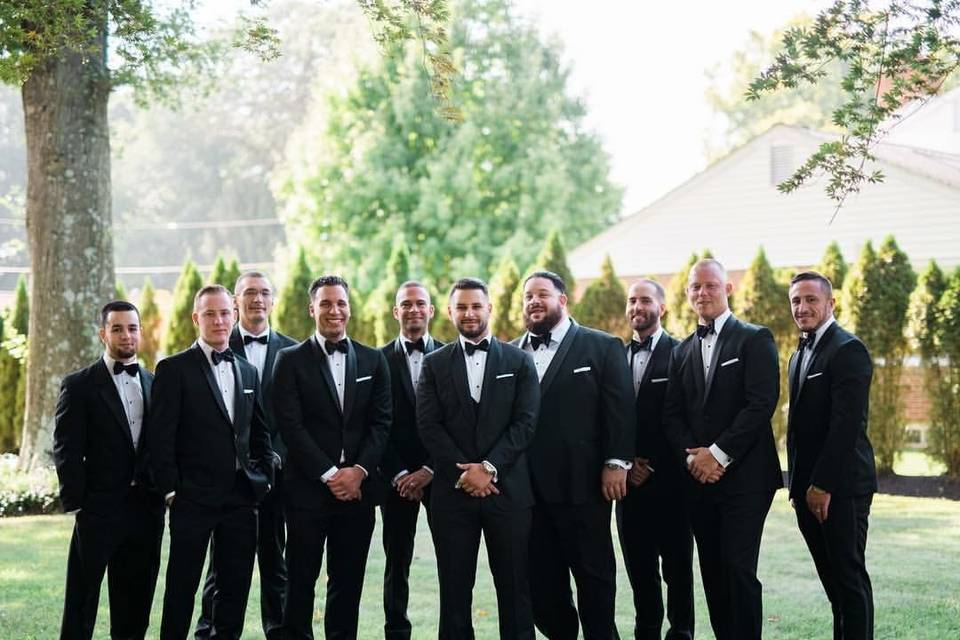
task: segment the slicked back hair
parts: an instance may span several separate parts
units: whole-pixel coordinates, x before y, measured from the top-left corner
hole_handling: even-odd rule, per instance
[[[540,271],[536,271],[530,274],[524,281],[524,287],[532,278],[543,278],[551,281],[560,294],[567,294],[566,284],[561,276],[551,271],[542,270]]]
[[[339,286],[343,288],[345,293],[349,296],[349,286],[347,282],[343,277],[336,275],[325,275],[317,278],[311,283],[309,290],[309,294],[311,302],[315,299],[316,293],[320,288],[328,286]]]
[[[481,290],[485,296],[489,297],[488,289],[485,282],[478,278],[466,277],[456,281],[451,287],[448,299],[452,298],[455,291],[460,290]]]
[[[108,315],[112,312],[123,312],[132,311],[136,313],[139,321],[140,315],[136,306],[129,302],[121,300],[115,300],[109,302],[103,306],[100,312],[100,327],[106,327]]]
[[[224,286],[217,284],[210,284],[199,289],[195,295],[193,305],[193,311],[197,312],[199,309],[200,302],[203,297],[207,295],[211,295],[217,293],[224,293],[233,301],[233,294]]]
[[[829,279],[825,276],[815,271],[810,270],[797,273],[791,279],[790,283],[791,287],[798,282],[807,281],[815,281],[819,283],[823,291],[828,298],[833,298],[833,286]]]

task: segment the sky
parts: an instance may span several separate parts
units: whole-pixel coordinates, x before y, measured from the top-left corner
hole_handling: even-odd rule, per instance
[[[717,123],[704,97],[708,84],[705,71],[714,65],[728,61],[733,53],[746,43],[751,29],[767,35],[801,12],[812,16],[831,3],[825,0],[729,0],[725,2],[690,0],[681,4],[632,0],[515,0],[518,11],[533,21],[546,34],[557,35],[564,44],[566,62],[571,66],[570,88],[585,99],[588,106],[587,124],[599,134],[612,158],[612,178],[626,188],[623,213],[630,215],[682,183],[707,166],[704,141]]]

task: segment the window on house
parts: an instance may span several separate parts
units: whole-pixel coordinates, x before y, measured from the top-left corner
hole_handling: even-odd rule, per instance
[[[782,182],[791,176],[794,170],[793,155],[793,147],[788,145],[775,145],[770,147],[770,177],[771,185],[775,186]]]

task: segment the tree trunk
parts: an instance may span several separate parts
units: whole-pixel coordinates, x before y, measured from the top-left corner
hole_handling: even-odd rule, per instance
[[[28,165],[26,217],[31,269],[31,292],[26,407],[20,465],[25,468],[50,464],[54,418],[59,385],[64,375],[94,360],[102,352],[96,336],[98,309],[111,298],[114,286],[109,139],[107,108],[110,90],[109,73],[106,65],[105,32],[84,51],[65,51],[58,57],[38,64],[22,87]]]

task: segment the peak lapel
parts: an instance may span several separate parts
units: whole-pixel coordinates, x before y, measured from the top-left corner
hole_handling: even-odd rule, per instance
[[[479,412],[477,418],[477,422],[478,426],[484,424],[484,420],[491,406],[495,400],[492,396],[495,392],[496,386],[494,382],[496,376],[500,373],[500,362],[502,358],[502,346],[499,341],[491,336],[489,349],[487,354],[481,391],[481,400],[479,404]]]
[[[566,357],[579,331],[579,325],[571,318],[569,329],[558,347],[558,349],[546,371],[541,382],[541,392],[544,396],[549,389],[558,372],[561,370]]]
[[[336,389],[335,381],[333,379],[327,355],[320,345],[315,334],[309,340],[315,356],[314,360],[334,404],[342,414],[343,412]]]
[[[394,348],[392,357],[396,363],[400,378],[401,384],[408,399],[411,405],[415,407],[415,397],[410,372],[404,347],[400,338],[394,340]]]
[[[224,419],[232,426],[232,422],[224,402],[223,397],[216,380],[211,365],[199,345],[195,343],[193,348],[195,357],[204,374],[211,392],[216,403],[219,408]]]
[[[724,324],[715,342],[711,358],[709,373],[705,380],[704,400],[705,402],[710,393],[712,385],[712,381],[716,375],[717,363],[721,361],[720,354],[725,345],[729,343],[729,338],[740,326],[739,320],[735,316],[730,315]]]
[[[450,352],[450,369],[452,376],[452,382],[457,392],[457,396],[470,415],[476,417],[476,408],[469,390],[469,385],[466,368],[465,355],[462,345],[458,338],[456,345]]]
[[[132,436],[122,401],[116,387],[111,374],[107,367],[105,362],[101,359],[97,364],[95,370],[96,384],[102,399],[108,407],[122,433],[133,449],[133,443]]]
[[[353,408],[357,390],[357,383],[356,382],[358,370],[357,354],[352,340],[348,340],[348,352],[345,359],[344,396],[343,419],[344,424],[346,424]]]

